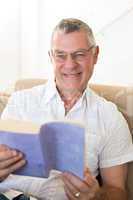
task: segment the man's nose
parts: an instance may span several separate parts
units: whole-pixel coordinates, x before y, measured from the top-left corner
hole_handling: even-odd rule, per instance
[[[74,59],[72,55],[70,53],[69,56],[68,54],[65,62],[65,66],[68,68],[72,68],[76,66],[77,64]]]

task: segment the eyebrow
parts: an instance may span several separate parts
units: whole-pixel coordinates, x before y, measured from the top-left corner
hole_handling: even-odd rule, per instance
[[[89,48],[80,48],[72,52],[71,53],[83,51],[86,51],[87,49],[87,52]],[[54,52],[59,53],[68,53],[70,52],[66,52],[63,50],[55,49]],[[91,47],[90,46],[90,48],[91,48]]]

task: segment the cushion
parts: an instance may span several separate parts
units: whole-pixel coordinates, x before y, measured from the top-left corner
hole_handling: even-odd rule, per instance
[[[5,107],[8,101],[8,99],[10,95],[5,93],[0,93],[0,116]]]

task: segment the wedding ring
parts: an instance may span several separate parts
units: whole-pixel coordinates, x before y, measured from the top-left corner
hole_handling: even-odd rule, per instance
[[[75,197],[78,198],[80,197],[80,192],[76,192],[78,193],[75,193]]]

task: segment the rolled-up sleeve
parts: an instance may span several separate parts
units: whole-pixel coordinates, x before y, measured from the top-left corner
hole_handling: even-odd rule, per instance
[[[133,146],[131,133],[130,133],[128,125],[126,121],[122,115],[119,111],[116,111],[117,108],[115,106],[112,110],[110,124],[108,124],[107,132],[108,137],[107,137],[102,149],[101,149],[99,161],[100,167],[101,168],[109,167],[118,165],[123,164],[128,162],[133,161]]]

